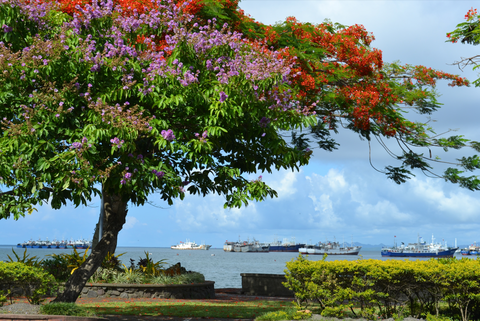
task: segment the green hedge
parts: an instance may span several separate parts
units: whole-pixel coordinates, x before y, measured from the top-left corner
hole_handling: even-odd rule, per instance
[[[54,277],[47,273],[41,268],[27,265],[20,262],[11,262],[7,263],[0,260],[0,290],[6,290],[12,293],[15,288],[21,288],[25,296],[31,304],[39,304],[42,300],[42,296],[54,294],[57,288],[57,283]]]
[[[295,260],[287,262],[286,279],[285,286],[294,291],[298,304],[305,309],[313,302],[317,302],[323,316],[345,317],[348,313],[370,319],[385,318],[400,316],[424,317],[429,314],[439,315],[440,311],[447,313],[454,317],[460,317],[464,321],[480,318],[480,261],[465,258],[460,260],[452,259],[434,259],[425,261],[417,260],[390,260],[382,261],[373,259],[352,261],[310,261],[304,257],[300,256]]]

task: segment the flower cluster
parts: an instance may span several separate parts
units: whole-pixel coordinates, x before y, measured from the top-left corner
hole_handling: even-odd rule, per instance
[[[170,129],[166,130],[162,130],[161,133],[161,134],[165,140],[169,141],[173,141],[175,139],[175,135],[174,135],[172,130]]]
[[[116,148],[121,149],[124,143],[124,140],[121,140],[120,142],[119,138],[116,137],[110,140],[110,141]]]
[[[156,175],[158,177],[156,178],[161,178],[163,177],[165,173],[162,171],[158,171],[154,169],[153,171],[152,169],[152,173]]]
[[[198,139],[199,137],[200,142],[205,143],[207,140],[208,135],[208,131],[204,131],[200,137],[200,134],[199,133],[195,133],[195,135]]]

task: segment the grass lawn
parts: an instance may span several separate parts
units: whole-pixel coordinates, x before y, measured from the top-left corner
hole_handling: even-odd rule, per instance
[[[252,319],[267,312],[283,310],[292,306],[292,302],[272,301],[266,301],[230,302],[221,302],[183,301],[168,300],[170,301],[148,302],[135,301],[115,302],[106,302],[84,303],[78,305],[82,307],[87,308],[97,315],[109,315],[113,314],[130,315],[159,315],[180,317],[231,318],[248,318]]]

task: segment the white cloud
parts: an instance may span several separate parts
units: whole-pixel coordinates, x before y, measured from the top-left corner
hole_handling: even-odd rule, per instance
[[[140,222],[136,217],[131,216],[127,216],[126,221],[126,222],[123,227],[123,229],[127,230],[128,229],[132,229],[136,224]]]

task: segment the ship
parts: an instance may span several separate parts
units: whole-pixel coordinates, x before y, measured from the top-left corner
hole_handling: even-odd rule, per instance
[[[316,244],[311,244],[301,248],[298,250],[300,254],[315,255],[358,255],[362,247],[353,245],[349,246],[344,242],[342,244],[335,241],[333,242],[327,241],[323,242],[319,242]]]
[[[394,242],[394,246],[390,248],[383,248],[381,251],[381,257],[407,257],[430,258],[452,258],[459,247],[447,247],[447,244],[443,245],[440,243],[435,243],[435,239],[432,233],[432,242],[428,244],[419,236],[417,238],[417,242],[406,245],[402,242],[401,246],[397,246],[396,241]]]
[[[248,239],[248,241],[242,241],[232,242],[226,241],[223,248],[225,252],[233,252],[256,253],[268,253],[270,249],[270,245],[269,244],[261,243],[254,239],[251,243]]]
[[[48,238],[45,241],[40,239],[36,241],[32,240],[25,242],[17,244],[17,248],[30,248],[53,249],[66,249],[70,248],[81,249],[86,249],[92,246],[92,242],[84,239],[82,240],[78,240],[74,241],[72,240],[68,242],[64,240],[58,242],[55,238],[53,241],[49,241]]]
[[[461,250],[460,253],[463,255],[478,255],[480,252],[480,246],[477,245],[475,241],[474,244],[471,245],[467,248]]]
[[[179,244],[171,246],[171,249],[178,250],[208,250],[210,249],[212,245],[199,244],[201,245],[196,244],[196,242],[191,242],[188,240],[185,241],[187,242],[182,242],[182,240]]]
[[[292,241],[288,241],[285,237],[282,241],[274,240],[273,242],[269,243],[270,248],[269,249],[270,252],[298,252],[300,248],[302,248],[306,246],[306,244],[302,243],[296,243],[294,239]]]

